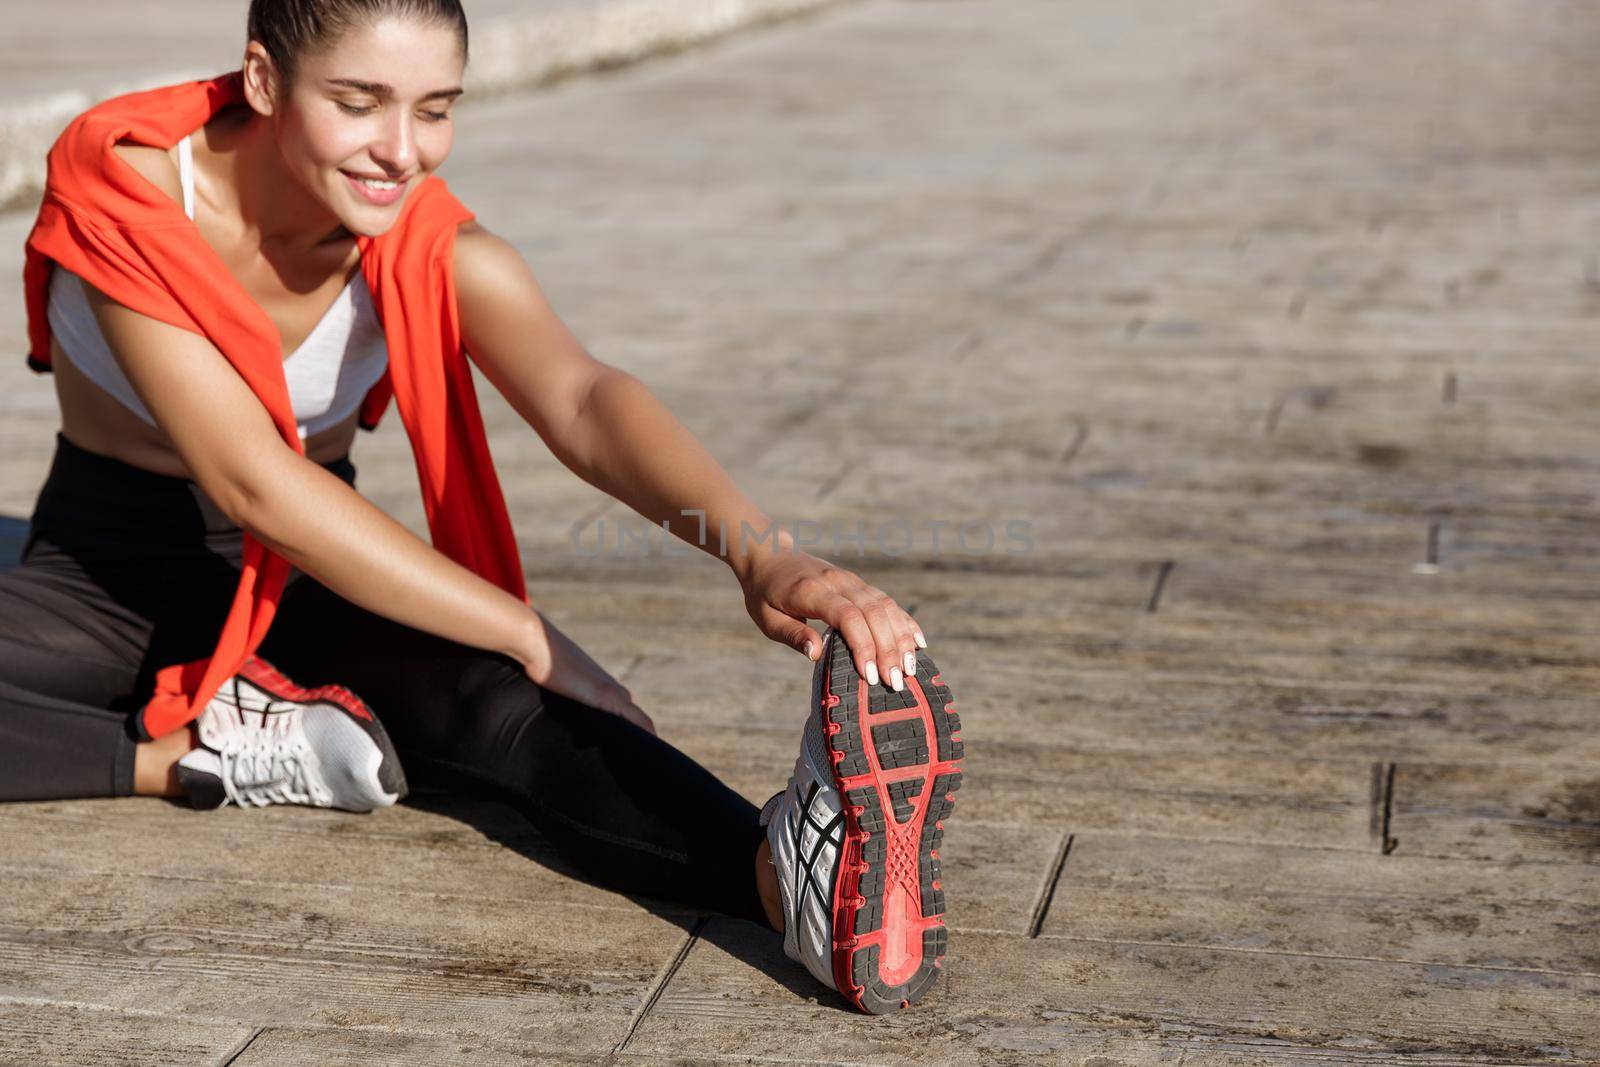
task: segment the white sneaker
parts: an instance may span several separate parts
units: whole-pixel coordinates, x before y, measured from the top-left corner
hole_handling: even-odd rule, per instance
[[[388,735],[364,702],[342,686],[302,689],[262,659],[253,656],[219,690],[196,721],[200,744],[178,761],[178,779],[196,808],[219,808],[230,801],[241,807],[284,803],[363,811],[394,804],[408,792],[403,771]]]
[[[905,678],[902,692],[861,680],[842,635],[829,628],[814,670],[811,707],[788,789],[773,795],[762,810],[784,910],[784,952],[863,1011],[880,1015],[915,1003],[935,982],[948,944],[938,846],[960,782],[963,744],[955,735],[961,726],[930,657],[918,651],[918,673]],[[863,745],[863,725],[873,744]]]

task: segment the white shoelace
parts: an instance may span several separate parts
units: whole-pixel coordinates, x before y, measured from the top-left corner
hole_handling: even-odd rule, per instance
[[[298,726],[296,712],[265,713],[257,710],[243,710],[229,704],[215,708],[207,741],[219,754],[225,793],[238,806],[264,806],[275,802],[326,806],[332,803],[331,793],[314,771],[316,759]]]
[[[268,743],[230,745],[220,752],[224,790],[240,806],[279,803],[311,804],[315,802],[304,763],[305,745],[284,739],[275,739]]]

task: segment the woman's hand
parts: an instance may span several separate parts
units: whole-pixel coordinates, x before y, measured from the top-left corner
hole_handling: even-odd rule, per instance
[[[882,681],[897,690],[903,688],[903,675],[915,673],[915,649],[928,647],[918,624],[891,597],[853,573],[804,552],[778,550],[752,560],[738,574],[744,594],[746,608],[758,627],[772,640],[791,646],[814,661],[821,652],[821,639],[806,621],[814,617],[842,633],[858,671],[871,685]]]
[[[633,700],[630,691],[608,673],[571,639],[536,611],[532,611],[530,631],[517,658],[522,662],[528,677],[545,688],[562,694],[598,709],[622,716],[652,734],[656,733],[652,720]]]

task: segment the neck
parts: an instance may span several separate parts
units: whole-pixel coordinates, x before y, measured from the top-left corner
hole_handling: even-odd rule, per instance
[[[213,165],[209,168],[231,197],[246,236],[258,241],[264,252],[269,248],[292,255],[309,252],[331,241],[352,236],[338,218],[304,188],[298,176],[289,170],[280,151],[269,121],[246,107],[243,115],[212,123],[204,131],[205,148]]]

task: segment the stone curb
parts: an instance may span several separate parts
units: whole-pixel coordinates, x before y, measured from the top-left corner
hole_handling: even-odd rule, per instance
[[[846,0],[610,0],[595,5],[575,7],[526,17],[492,20],[474,32],[466,85],[475,98],[543,86],[574,75],[615,68],[712,40],[740,29],[802,15]],[[57,93],[0,110],[0,212],[32,207],[44,186],[46,153],[66,123],[94,103],[120,94],[186,80],[212,76],[218,72],[190,70],[164,73],[134,82]]]

